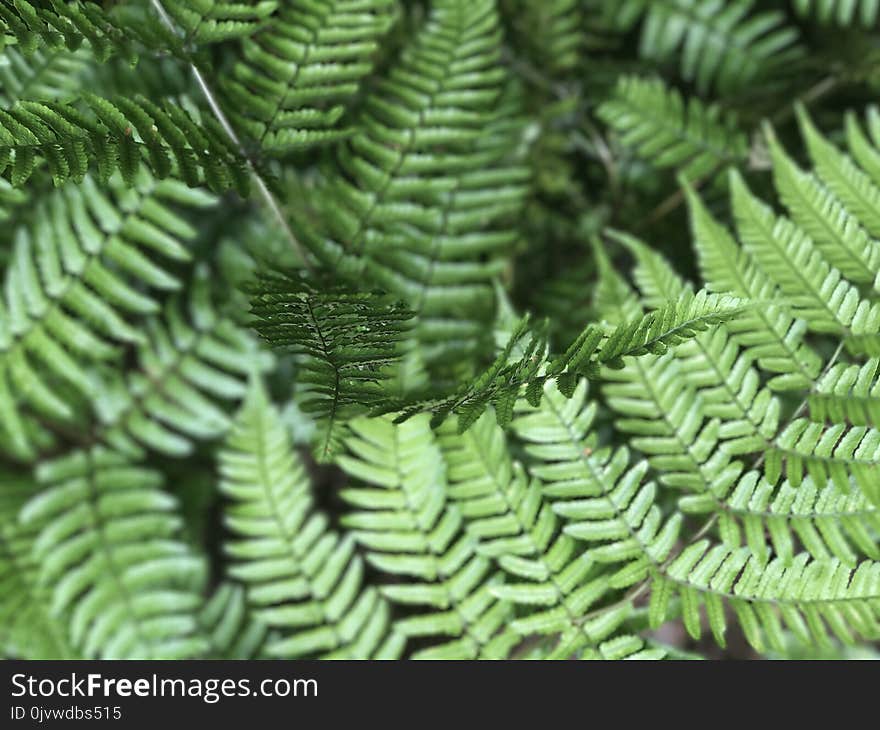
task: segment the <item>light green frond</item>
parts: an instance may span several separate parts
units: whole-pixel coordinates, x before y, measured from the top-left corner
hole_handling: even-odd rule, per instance
[[[505,658],[517,637],[503,631],[510,619],[511,605],[493,598],[490,588],[501,580],[487,557],[478,553],[474,536],[464,530],[462,510],[449,501],[445,462],[425,416],[418,416],[396,426],[390,418],[358,419],[351,424],[352,436],[345,442],[350,453],[337,459],[340,466],[357,480],[356,485],[342,491],[342,497],[356,510],[343,517],[343,523],[357,542],[367,551],[367,559],[374,568],[395,577],[396,581],[381,588],[382,594],[395,603],[410,606],[424,606],[430,609],[396,621],[394,629],[407,637],[431,637],[441,642],[414,654],[414,658],[454,659]]]
[[[225,509],[225,522],[233,536],[225,547],[233,562],[230,575],[247,586],[248,601],[254,608],[255,618],[275,632],[266,649],[268,655],[281,659],[321,655],[345,658],[396,657],[403,649],[401,636],[389,632],[389,606],[375,588],[364,586],[364,561],[355,551],[352,536],[340,537],[328,528],[328,517],[315,508],[305,467],[290,443],[290,437],[274,406],[269,402],[262,385],[255,381],[220,457],[221,491],[230,500]]]
[[[772,304],[773,300],[781,298],[777,286],[756,263],[750,254],[740,247],[726,228],[718,223],[690,188],[686,188],[694,240],[702,275],[710,291],[731,293],[737,296],[769,303],[745,311],[737,318],[726,323],[726,327],[740,346],[758,362],[761,368],[776,374],[768,383],[769,388],[780,391],[806,388],[818,375],[822,365],[821,357],[804,341],[807,330],[806,322],[791,315],[785,306]]]
[[[37,51],[29,57],[25,56],[14,47],[3,49],[0,55],[0,108],[9,109],[17,100],[46,101],[69,101],[81,90],[83,80],[89,61],[89,54],[82,49],[72,52],[66,49]]]
[[[753,366],[751,356],[741,350],[729,333],[726,324],[701,334],[673,349],[675,356],[682,363],[681,374],[699,396],[702,412],[707,417],[720,419],[719,437],[724,443],[725,452],[733,455],[764,451],[769,445],[778,427],[781,404],[768,388],[762,387],[760,371]],[[689,288],[662,255],[650,249],[646,244],[631,236],[615,233],[614,237],[626,245],[637,259],[634,277],[642,292],[645,303],[650,306],[678,296]]]
[[[204,563],[180,541],[181,523],[174,498],[162,490],[160,473],[135,465],[117,453],[98,447],[39,464],[36,474],[43,489],[26,503],[19,517],[25,527],[37,531],[33,551],[39,566],[39,580],[52,596],[48,606],[52,616],[63,616],[70,627],[71,644],[86,658],[189,658],[203,654],[208,644],[199,631],[197,614],[201,601],[199,593],[204,577]]]
[[[191,258],[185,244],[196,237],[196,229],[181,215],[186,208],[202,208],[213,203],[212,197],[173,181],[157,181],[143,174],[134,189],[126,189],[118,180],[105,190],[86,177],[81,186],[66,186],[43,199],[29,223],[18,230],[14,255],[7,271],[0,313],[0,386],[8,395],[1,399],[3,430],[13,452],[23,459],[34,453],[21,410],[24,406],[39,416],[68,423],[75,417],[77,396],[95,398],[96,386],[88,367],[91,363],[115,361],[122,355],[121,345],[144,341],[135,321],[160,309],[154,290],[173,290],[181,287],[169,264]]]
[[[267,155],[281,155],[312,145],[331,142],[348,133],[338,124],[348,104],[359,90],[361,80],[372,71],[380,42],[396,18],[395,0],[296,0],[282,3],[263,30],[243,42],[240,59],[220,85],[233,123]]]
[[[757,471],[753,470],[744,474],[716,480],[710,494],[684,496],[678,500],[679,509],[686,514],[718,514],[719,533],[724,543],[735,549],[745,544],[756,558],[766,562],[770,556],[770,550],[788,565],[793,560],[798,543],[816,559],[836,558],[848,565],[855,565],[859,554],[875,559],[880,558],[876,537],[880,531],[880,511],[858,490],[841,491],[832,482],[816,481],[807,475],[796,488],[789,480],[776,487]]]
[[[767,647],[784,652],[786,628],[805,644],[828,644],[831,635],[849,645],[858,635],[872,641],[880,632],[878,617],[880,606],[880,563],[866,561],[850,568],[836,559],[814,560],[802,552],[788,563],[777,557],[765,564],[744,548],[734,549],[702,540],[687,547],[670,565],[665,576],[653,584],[651,604],[652,624],[658,626],[664,621],[671,596],[677,595],[681,597],[683,622],[689,633],[697,639],[702,634],[701,605],[704,609],[712,635],[724,647],[728,604],[749,643],[761,652]]]
[[[880,359],[872,358],[863,365],[839,363],[827,371],[819,380],[809,397],[810,418],[818,422],[839,423],[848,422],[858,426],[880,427]]]
[[[867,427],[842,424],[825,425],[798,418],[784,429],[766,456],[765,471],[771,482],[776,483],[784,473],[793,486],[799,487],[807,473],[818,483],[832,483],[845,493],[856,484],[871,502],[880,505],[880,431]]]
[[[202,633],[206,636],[210,646],[208,657],[214,659],[241,660],[260,658],[267,636],[267,629],[254,618],[246,599],[245,588],[233,583],[222,583],[204,603],[198,618]]]
[[[840,270],[843,275],[855,282],[873,282],[880,268],[880,242],[870,237],[855,218],[830,190],[817,180],[815,176],[800,169],[787,155],[779,143],[772,129],[768,125],[765,129],[765,136],[769,140],[775,185],[781,199],[790,212],[793,222],[799,226],[808,234],[831,264]]]
[[[706,418],[701,396],[688,382],[683,373],[683,365],[672,353],[659,357],[633,359],[623,369],[606,371],[603,392],[609,406],[617,417],[615,425],[618,430],[630,435],[629,444],[647,455],[651,466],[661,474],[660,481],[666,485],[691,491],[702,492],[709,489],[715,475],[731,466],[732,455],[721,448],[721,422],[719,418]]]
[[[775,216],[770,208],[751,194],[741,176],[736,172],[731,172],[731,198],[738,231],[744,250],[753,256],[756,262],[777,285],[795,313],[806,321],[809,329],[819,332],[861,337],[874,337],[880,330],[880,307],[862,297],[857,287],[844,278],[838,269],[833,267],[807,234],[786,218]]]
[[[73,648],[65,617],[53,615],[49,608],[52,594],[51,587],[39,579],[39,563],[33,552],[36,531],[19,523],[19,512],[26,501],[35,494],[38,488],[31,478],[3,470],[0,474],[0,628],[0,649],[5,657],[34,660],[78,658]]]
[[[567,399],[550,386],[539,408],[523,407],[512,428],[525,445],[530,472],[543,481],[543,495],[564,522],[564,534],[577,542],[558,540],[548,558],[553,569],[550,575],[520,573],[531,582],[500,586],[495,592],[512,601],[548,606],[513,623],[515,631],[562,634],[555,652],[563,654],[603,640],[615,632],[632,612],[629,602],[589,611],[608,591],[627,587],[643,579],[670,554],[680,528],[680,515],[667,520],[654,502],[656,484],[644,481],[648,466],[645,461],[630,467],[628,451],[599,447],[591,431],[597,404],[586,402],[587,386],[583,380],[572,399]]]
[[[182,457],[193,452],[193,441],[217,439],[226,434],[232,423],[224,404],[244,399],[249,375],[267,370],[272,362],[271,356],[260,350],[248,332],[220,313],[212,300],[219,292],[209,286],[208,271],[200,267],[189,285],[188,299],[176,298],[168,301],[162,316],[151,317],[142,326],[144,340],[136,350],[138,367],[123,378],[111,373],[100,383],[102,398],[95,403],[98,419],[94,435],[96,440],[112,445],[117,450],[137,455],[143,447],[171,456]]]

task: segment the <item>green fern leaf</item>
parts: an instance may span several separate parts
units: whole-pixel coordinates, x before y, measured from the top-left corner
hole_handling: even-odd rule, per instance
[[[326,460],[336,451],[339,439],[338,430],[347,419],[385,401],[388,395],[382,384],[390,375],[389,369],[400,357],[399,343],[403,340],[413,313],[402,305],[382,295],[353,292],[342,287],[317,289],[299,275],[261,274],[251,299],[251,310],[257,319],[254,326],[258,333],[274,347],[290,351],[301,357],[298,382],[308,389],[303,405],[304,410],[320,419],[322,431],[317,453],[319,459]]]
[[[364,567],[350,536],[340,537],[328,530],[327,517],[315,509],[305,469],[291,445],[284,426],[258,381],[254,383],[220,458],[221,490],[230,501],[226,509],[226,522],[234,537],[225,547],[234,561],[230,574],[247,585],[248,602],[253,606],[256,619],[281,634],[270,640],[266,650],[270,656],[288,658],[326,654],[340,658],[397,657],[403,648],[401,637],[389,630],[389,607],[374,588],[363,586]]]
[[[38,466],[37,478],[44,488],[23,507],[20,518],[25,526],[38,531],[33,552],[40,565],[40,581],[51,592],[50,613],[68,620],[72,645],[86,658],[186,658],[203,654],[207,640],[200,634],[196,614],[200,604],[199,585],[204,578],[204,563],[178,540],[181,526],[174,499],[160,489],[161,474],[132,464],[125,458],[104,448],[78,452]]]

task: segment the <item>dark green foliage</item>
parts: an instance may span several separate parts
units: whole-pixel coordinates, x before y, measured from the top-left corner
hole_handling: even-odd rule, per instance
[[[389,368],[401,357],[400,344],[406,334],[413,312],[392,299],[325,285],[319,287],[296,274],[289,275],[264,273],[260,275],[251,298],[251,311],[256,317],[254,328],[274,348],[299,356],[297,380],[305,392],[300,404],[305,412],[317,418],[326,428],[316,452],[321,460],[328,460],[333,455],[338,437],[336,430],[348,419],[384,401],[388,396],[381,383],[390,376]]]

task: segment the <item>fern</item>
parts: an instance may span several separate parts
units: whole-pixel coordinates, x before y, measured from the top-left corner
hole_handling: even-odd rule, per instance
[[[503,220],[521,203],[529,170],[509,158],[516,140],[508,124],[512,109],[502,96],[504,74],[500,62],[500,31],[493,1],[442,0],[433,4],[429,18],[399,59],[364,100],[355,135],[337,149],[338,170],[319,191],[316,202],[323,227],[303,226],[303,242],[325,266],[356,282],[363,277],[405,301],[420,317],[415,333],[428,361],[472,354],[491,318],[493,295],[491,280],[500,270],[501,254],[510,249],[517,235]]]
[[[41,46],[53,50],[65,47],[70,50],[76,50],[86,41],[95,57],[104,62],[112,55],[121,55],[132,63],[138,58],[134,47],[142,43],[157,45],[168,38],[156,39],[157,27],[151,26],[140,31],[120,24],[110,13],[105,12],[99,3],[89,1],[63,2],[56,0],[35,4],[27,0],[4,0],[0,6],[0,32],[12,37],[28,56]]]
[[[184,41],[197,44],[215,43],[254,34],[268,23],[280,4],[275,0],[259,0],[255,2],[243,2],[239,0],[196,0],[196,2],[182,2],[178,0],[163,0],[162,6],[184,31]]]
[[[175,202],[198,206],[210,205],[211,199],[202,193],[189,192],[177,181],[159,182],[141,175],[137,189],[125,189],[120,183],[104,191],[88,177],[80,187],[66,187],[45,199],[31,225],[19,228],[14,256],[7,272],[2,321],[3,340],[0,385],[6,394],[2,399],[4,430],[10,450],[25,458],[34,451],[17,403],[28,406],[44,416],[63,421],[75,417],[75,399],[53,385],[59,381],[85,397],[95,394],[95,386],[86,365],[118,356],[117,344],[142,341],[142,336],[125,317],[148,315],[160,308],[155,299],[131,284],[136,281],[163,290],[179,288],[178,280],[145,253],[151,250],[170,260],[187,260],[190,255],[179,239],[192,239],[197,232],[172,209]]]
[[[388,398],[381,382],[389,377],[388,369],[400,356],[398,344],[404,337],[412,312],[395,302],[338,288],[315,289],[308,282],[282,275],[262,274],[255,290],[251,310],[257,318],[255,326],[260,335],[276,348],[288,349],[301,357],[299,382],[308,389],[302,404],[305,411],[321,419],[323,435],[316,451],[322,460],[327,460],[338,447],[338,428],[341,423]]]
[[[665,61],[678,54],[682,76],[704,92],[714,86],[722,92],[743,87],[779,70],[779,66],[799,56],[796,31],[784,24],[782,14],[774,11],[753,12],[754,0],[736,0],[732,2],[685,0],[626,0],[622,2],[603,2],[606,13],[613,26],[621,30],[628,30],[641,20],[640,53],[644,58],[654,61]]]
[[[739,130],[736,119],[725,113],[716,105],[706,105],[692,96],[686,103],[676,90],[666,88],[661,80],[626,77],[619,80],[611,97],[598,108],[597,115],[619,134],[623,145],[634,148],[639,155],[650,160],[659,167],[674,167],[687,179],[701,178],[721,166],[744,159],[749,149],[746,136]]]
[[[512,331],[507,343],[495,360],[484,372],[451,395],[435,399],[408,401],[393,401],[373,412],[381,413],[402,410],[397,420],[402,421],[419,412],[433,413],[432,423],[437,426],[453,413],[459,416],[459,430],[465,431],[490,404],[494,406],[499,424],[507,426],[517,399],[523,393],[532,405],[540,402],[544,384],[551,380],[558,383],[563,393],[571,393],[581,375],[595,376],[600,367],[621,368],[625,357],[663,352],[713,325],[737,316],[742,304],[733,297],[717,297],[701,292],[696,295],[688,293],[647,315],[624,322],[606,333],[600,325],[589,325],[563,354],[550,359],[546,358],[545,339],[540,330],[531,332],[527,318],[522,319]],[[519,358],[514,353],[520,349]]]
[[[45,488],[25,505],[20,514],[24,525],[37,531],[33,551],[40,564],[38,581],[50,589],[49,611],[55,616],[64,616],[69,625],[72,645],[85,657],[191,657],[203,653],[206,642],[198,630],[196,612],[200,602],[196,586],[202,578],[204,564],[177,539],[181,520],[174,514],[174,500],[159,489],[161,474],[134,465],[110,450],[98,449],[78,452],[40,466],[36,475]]]
[[[869,28],[876,26],[880,7],[872,0],[857,0],[853,1],[839,0],[793,0],[793,6],[800,17],[812,18],[822,25],[828,25],[832,24],[842,27],[858,27]]]
[[[231,500],[226,522],[237,538],[226,547],[236,562],[232,569],[233,576],[247,584],[249,600],[256,606],[256,619],[283,633],[267,647],[267,652],[274,657],[292,657],[316,654],[330,654],[358,658],[396,655],[401,648],[399,639],[388,631],[388,607],[373,588],[362,588],[363,562],[354,552],[351,537],[340,538],[327,529],[327,517],[314,509],[305,470],[292,448],[279,416],[266,399],[262,386],[254,383],[221,456],[222,490]]]
[[[360,80],[371,72],[380,41],[392,25],[395,16],[393,0],[310,0],[305,2],[283,3],[264,30],[243,42],[241,60],[234,65],[231,75],[222,85],[231,119],[264,154],[280,155],[312,145],[329,143],[346,133],[338,125],[347,103],[358,91]]]
[[[0,480],[2,488],[0,506],[0,610],[3,628],[0,634],[4,655],[12,657],[34,659],[58,659],[77,658],[66,622],[53,615],[49,609],[52,591],[39,576],[40,566],[32,552],[36,536],[35,531],[18,523],[18,515],[23,505],[36,491],[36,485],[13,474],[4,474]]]
[[[367,550],[367,560],[378,569],[395,576],[410,576],[419,582],[391,584],[381,590],[389,600],[406,605],[426,606],[432,609],[395,622],[395,629],[406,637],[438,636],[441,640],[431,649],[416,653],[415,657],[439,659],[503,658],[515,638],[499,632],[509,617],[510,605],[494,600],[490,588],[499,578],[490,571],[490,561],[475,553],[473,541],[461,533],[462,513],[446,504],[445,470],[441,452],[430,433],[427,418],[420,417],[396,426],[388,419],[359,420],[352,423],[353,436],[346,442],[351,455],[340,457],[340,466],[364,484],[344,490],[342,498],[359,509],[344,517],[344,524]]]
[[[136,2],[0,0],[0,652],[8,658],[419,659],[668,659],[867,655],[880,634],[880,117],[874,101],[876,2],[480,0],[155,0]]]
[[[247,195],[249,180],[244,161],[215,120],[209,116],[201,125],[179,106],[170,104],[157,104],[143,97],[108,99],[83,92],[80,105],[49,102],[21,101],[7,111],[0,112],[0,172],[7,172],[13,185],[23,185],[39,165],[46,164],[55,182],[60,183],[70,179],[80,183],[92,165],[101,179],[107,179],[117,169],[129,185],[133,183],[141,166],[145,163],[158,178],[165,178],[173,171],[193,188],[203,184],[218,192],[233,188]]]

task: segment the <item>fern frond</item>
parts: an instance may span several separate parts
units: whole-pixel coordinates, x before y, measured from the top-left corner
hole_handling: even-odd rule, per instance
[[[351,425],[353,435],[346,442],[349,453],[337,459],[340,466],[361,483],[343,490],[342,497],[357,510],[343,516],[343,523],[366,550],[369,563],[382,572],[395,576],[398,582],[381,587],[382,594],[395,603],[429,607],[429,611],[397,620],[394,629],[407,637],[436,637],[440,643],[414,654],[414,658],[453,659],[478,658],[504,658],[518,638],[503,631],[511,615],[511,605],[494,599],[489,588],[500,581],[489,559],[477,553],[474,538],[463,531],[462,512],[448,501],[444,460],[425,416],[419,416],[396,426],[389,418],[357,419]]]
[[[7,173],[13,185],[20,186],[28,180],[38,166],[45,164],[57,185],[69,179],[80,182],[91,168],[101,180],[107,180],[117,169],[128,184],[133,186],[140,168],[145,164],[158,179],[173,174],[192,187],[205,186],[218,192],[234,189],[244,196],[248,193],[250,181],[245,160],[232,144],[215,118],[207,116],[200,121],[177,104],[153,101],[138,95],[108,99],[81,91],[77,101],[66,103],[56,102],[20,101],[7,110],[0,110],[0,174]]]
[[[465,523],[465,530],[477,540],[477,552],[493,559],[508,573],[522,577],[525,570],[530,578],[537,573],[549,578],[551,572],[546,561],[551,554],[571,554],[573,547],[569,545],[550,546],[556,537],[558,522],[548,505],[542,501],[540,483],[529,479],[519,463],[512,461],[504,432],[489,412],[485,412],[471,428],[460,434],[453,418],[443,424],[437,433],[446,466],[450,501],[459,506]],[[571,543],[570,538],[562,537],[560,543]]]
[[[619,30],[628,31],[641,21],[639,54],[647,60],[665,62],[678,55],[681,75],[688,81],[693,81],[702,93],[714,86],[722,93],[738,90],[767,76],[798,57],[802,51],[797,44],[798,34],[795,29],[786,25],[783,14],[777,11],[758,11],[753,0],[624,0],[603,3],[609,21]]]
[[[320,460],[328,460],[337,449],[339,437],[338,430],[347,419],[385,401],[389,395],[381,384],[390,376],[389,369],[401,356],[399,343],[404,339],[413,313],[401,304],[384,295],[354,292],[344,287],[316,288],[298,275],[260,273],[251,300],[251,310],[257,319],[253,326],[272,346],[301,356],[298,380],[308,391],[302,406],[306,412],[319,418],[323,434],[316,451]]]
[[[756,360],[762,369],[777,374],[767,382],[769,388],[779,391],[802,389],[809,386],[819,374],[822,364],[821,357],[804,341],[808,323],[792,316],[782,304],[776,305],[772,301],[781,298],[777,286],[756,263],[750,254],[741,248],[727,229],[718,223],[688,186],[686,190],[690,213],[692,230],[702,275],[709,290],[716,292],[728,292],[748,299],[765,301],[769,304],[746,310],[740,317],[729,321],[725,325],[739,345]]]
[[[232,422],[222,406],[224,402],[241,400],[246,394],[248,376],[268,370],[272,363],[272,356],[260,351],[249,333],[218,312],[212,300],[207,271],[200,266],[189,285],[190,293],[186,301],[177,298],[167,301],[162,317],[150,317],[141,328],[145,339],[137,349],[138,369],[131,371],[127,378],[107,376],[101,384],[102,397],[96,404],[98,423],[94,430],[94,438],[122,452],[140,456],[143,447],[171,456],[182,457],[192,452],[194,440],[216,439],[225,435]]]
[[[3,49],[0,64],[0,107],[7,109],[19,100],[42,101],[71,101],[82,88],[82,82],[89,64],[89,55],[83,50],[72,52],[65,49],[56,51],[37,51],[29,57],[25,56],[14,47]]]
[[[207,600],[200,611],[198,618],[202,633],[206,636],[210,646],[209,657],[213,659],[242,660],[259,658],[267,638],[267,629],[259,622],[254,619],[247,603],[244,588],[232,583],[222,583]]]
[[[584,29],[584,13],[580,0],[546,0],[537,4],[526,0],[505,0],[500,4],[505,16],[514,30],[514,37],[534,59],[536,65],[556,76],[575,70],[581,58],[581,52],[585,50],[587,39]]]
[[[859,554],[875,559],[880,558],[877,537],[880,526],[880,511],[858,490],[841,491],[831,482],[817,482],[808,476],[795,488],[788,480],[776,487],[758,471],[753,470],[741,475],[731,474],[728,478],[716,479],[710,494],[682,496],[677,505],[684,514],[714,514],[718,515],[719,533],[724,543],[732,547],[746,545],[755,557],[765,562],[770,558],[770,549],[787,565],[794,559],[797,542],[813,557],[822,560],[834,557],[848,565],[855,565]]]
[[[818,422],[841,423],[847,421],[856,426],[880,427],[880,358],[871,358],[863,366],[840,363],[829,369],[816,384],[809,397],[810,418]]]
[[[747,156],[749,147],[747,137],[739,128],[736,118],[714,104],[704,104],[699,98],[691,97],[685,102],[677,90],[666,86],[662,80],[628,76],[619,79],[610,97],[597,108],[597,115],[619,135],[622,144],[660,168],[676,168],[686,179],[696,180],[728,164],[740,161]]]
[[[633,607],[628,601],[588,615],[588,610],[608,591],[637,583],[668,557],[679,534],[681,515],[665,519],[655,502],[656,484],[644,481],[648,465],[643,461],[631,467],[628,450],[600,447],[592,430],[597,404],[587,402],[587,384],[583,380],[570,400],[549,384],[540,408],[523,406],[513,424],[514,433],[524,442],[529,461],[529,471],[543,481],[543,495],[564,522],[564,535],[587,544],[587,550],[554,551],[552,558],[559,568],[551,580],[537,573],[525,575],[532,582],[501,586],[495,592],[509,600],[549,606],[514,622],[512,627],[523,632],[558,633],[562,636],[554,654],[561,655],[603,640],[619,628],[631,613]],[[560,538],[558,546],[569,545]]]
[[[132,190],[116,181],[105,191],[87,177],[80,186],[66,186],[42,201],[31,223],[18,231],[14,255],[8,268],[0,312],[0,388],[6,393],[0,400],[3,431],[13,453],[26,458],[34,451],[19,409],[23,404],[43,417],[71,422],[75,415],[75,396],[66,393],[67,388],[96,402],[95,384],[89,373],[88,364],[116,359],[121,354],[118,345],[144,340],[131,319],[154,313],[160,308],[154,296],[140,286],[168,291],[181,285],[168,268],[152,257],[156,254],[171,261],[186,261],[191,256],[184,244],[196,236],[196,230],[180,214],[187,207],[201,208],[214,203],[204,192],[190,190],[177,181],[157,181],[143,173]]]
[[[206,639],[200,635],[196,614],[201,603],[198,588],[204,577],[204,563],[179,541],[181,525],[174,499],[160,489],[162,478],[157,472],[131,464],[124,456],[98,447],[40,464],[36,473],[43,490],[27,502],[20,513],[23,525],[39,531],[34,542],[34,554],[40,566],[40,580],[51,592],[50,612],[69,621],[72,645],[87,658],[186,658],[200,655],[206,650]]]
[[[792,220],[807,233],[832,265],[854,283],[873,282],[880,268],[880,242],[869,236],[859,222],[830,190],[817,180],[815,176],[800,169],[786,154],[778,142],[772,129],[768,125],[765,129],[765,137],[769,140],[775,185],[781,199],[790,212]]]
[[[0,0],[0,34],[11,35],[26,56],[41,48],[76,50],[87,42],[94,57],[102,62],[117,54],[132,64],[137,60],[137,47],[142,46],[157,48],[179,49],[179,45],[171,34],[163,33],[159,24],[142,24],[137,26],[121,23],[99,4],[90,0],[47,0],[35,3],[30,0]]]
[[[4,656],[31,660],[76,658],[65,619],[50,613],[51,587],[41,581],[39,576],[40,566],[33,553],[36,531],[20,524],[19,513],[23,505],[37,491],[37,487],[30,478],[6,471],[0,473],[0,627],[0,646]]]
[[[720,419],[719,437],[724,443],[725,452],[733,455],[764,451],[776,433],[782,405],[769,389],[762,387],[760,372],[753,366],[751,356],[740,349],[728,332],[725,324],[695,337],[674,350],[675,356],[682,363],[681,374],[699,396],[700,407],[705,417]],[[634,275],[648,306],[676,297],[689,289],[662,255],[650,249],[641,241],[625,234],[609,232],[612,237],[626,245],[635,256],[637,264]]]
[[[397,657],[403,649],[402,637],[390,630],[388,604],[375,589],[363,586],[364,565],[360,556],[355,553],[352,536],[339,537],[328,529],[327,517],[315,508],[305,468],[292,447],[286,428],[273,405],[269,402],[262,385],[255,381],[220,457],[221,491],[230,501],[225,511],[225,522],[234,535],[225,548],[233,560],[230,575],[244,583],[257,620],[281,634],[271,639],[265,649],[270,656],[288,658],[322,655],[344,658]]]
[[[746,548],[733,549],[702,540],[688,546],[670,565],[665,576],[653,583],[651,604],[651,624],[658,627],[666,618],[669,598],[676,594],[681,597],[683,622],[690,635],[698,639],[702,633],[700,605],[704,606],[710,629],[717,642],[723,646],[727,620],[723,604],[729,605],[750,644],[761,652],[767,647],[785,651],[784,626],[805,644],[828,644],[831,635],[849,645],[857,635],[872,641],[880,632],[878,617],[880,592],[880,563],[865,561],[852,568],[835,559],[811,560],[806,553],[799,554],[788,564],[778,557],[764,564]]]
[[[395,0],[298,0],[284,3],[263,30],[242,43],[242,59],[233,66],[230,76],[220,84],[231,120],[265,155],[282,155],[298,149],[333,141],[349,133],[338,125],[347,105],[359,90],[361,80],[371,72],[381,39],[388,32],[396,17]]]
[[[271,17],[278,8],[279,0],[162,0],[163,9],[174,19],[184,32],[184,42],[199,44],[216,43],[251,35],[275,20]]]
[[[773,449],[767,452],[765,463],[765,472],[772,483],[777,482],[784,472],[788,480],[796,487],[800,486],[806,472],[818,483],[832,482],[839,490],[846,492],[853,481],[871,502],[880,505],[880,431],[868,427],[837,424],[827,426],[804,419],[795,419],[778,437]]]
[[[835,25],[842,28],[848,28],[860,26],[866,29],[876,27],[880,13],[880,5],[874,0],[791,0],[795,10],[799,17],[813,19],[822,25]]]
[[[695,295],[686,291],[677,299],[648,314],[623,323],[607,332],[602,325],[589,324],[563,354],[548,360],[546,350],[546,338],[541,330],[531,331],[528,317],[523,318],[513,330],[505,347],[487,369],[450,396],[433,400],[393,401],[374,412],[383,413],[402,411],[396,420],[400,422],[419,412],[431,412],[433,425],[439,425],[451,414],[457,414],[459,431],[468,429],[490,404],[494,407],[499,425],[505,426],[509,423],[516,400],[523,394],[535,406],[541,401],[544,383],[552,380],[557,383],[563,393],[572,393],[581,376],[596,377],[602,367],[617,369],[624,367],[625,358],[666,352],[670,348],[739,314],[745,303],[733,297],[711,295],[702,290]],[[519,350],[519,357],[511,357],[514,350]]]
[[[510,123],[516,109],[503,94],[505,77],[500,57],[501,36],[494,0],[439,0],[433,3],[427,21],[367,97],[356,120],[356,134],[337,149],[337,169],[314,194],[322,226],[302,221],[301,239],[325,266],[351,281],[367,280],[403,300],[420,315],[415,333],[430,364],[441,358],[448,363],[477,352],[491,322],[494,300],[492,281],[504,265],[500,255],[509,250],[518,237],[515,229],[504,220],[520,207],[530,170],[515,159],[522,132]]]
[[[862,297],[858,289],[844,278],[839,270],[831,266],[807,234],[784,217],[776,217],[768,206],[761,202],[751,194],[739,173],[734,170],[731,174],[731,198],[739,234],[745,249],[774,281],[791,304],[791,308],[807,322],[808,328],[821,333],[834,333],[850,336],[875,336],[880,330],[880,307]]]
[[[856,164],[852,158],[839,150],[817,130],[803,106],[798,105],[797,116],[802,135],[818,176],[824,183],[842,202],[872,236],[880,236],[880,214],[877,209],[880,198],[880,187],[872,181],[871,177]],[[856,144],[862,140],[858,126],[853,118],[849,126],[850,142],[854,144],[854,150],[870,153],[870,145],[865,141],[864,146]]]

